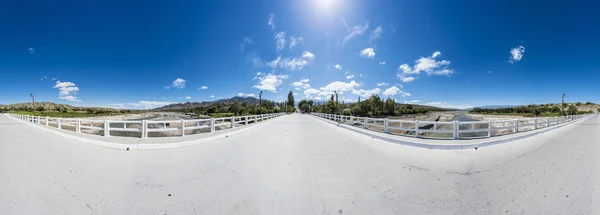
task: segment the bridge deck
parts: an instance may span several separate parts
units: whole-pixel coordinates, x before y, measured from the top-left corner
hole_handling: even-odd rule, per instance
[[[297,114],[275,119],[255,129],[222,139],[180,149],[137,151],[116,150],[79,143],[70,138],[50,133],[20,121],[0,115],[0,214],[507,214],[600,214],[600,165],[600,117],[596,116],[541,134],[506,144],[465,151],[442,151],[403,146],[386,142],[331,125],[313,117]]]

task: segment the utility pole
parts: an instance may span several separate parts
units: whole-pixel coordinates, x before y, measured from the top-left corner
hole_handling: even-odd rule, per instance
[[[563,92],[562,99],[561,108],[561,112],[562,116],[566,115],[564,113],[564,98],[566,94],[564,93]]]
[[[35,99],[33,94],[31,93],[30,92],[30,96],[32,99],[32,107],[35,107]]]
[[[262,89],[259,94],[259,105],[260,113],[262,116],[262,93],[263,95]]]
[[[339,107],[338,98],[338,94],[336,90],[335,92],[334,90],[336,103],[335,108],[335,114],[339,114],[338,107]]]

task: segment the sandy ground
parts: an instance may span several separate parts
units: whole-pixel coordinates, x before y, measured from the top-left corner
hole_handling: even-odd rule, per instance
[[[337,214],[600,214],[600,144],[600,117],[596,116],[555,130],[511,143],[467,151],[437,151],[391,144],[343,129],[308,116],[298,114],[272,120],[270,124],[236,136],[188,148],[152,151],[119,151],[82,144],[0,116],[0,181],[0,214]]]

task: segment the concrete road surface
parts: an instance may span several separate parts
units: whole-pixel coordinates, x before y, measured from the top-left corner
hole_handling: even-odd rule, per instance
[[[600,117],[595,116],[543,134],[510,143],[467,151],[439,151],[404,146],[385,142],[332,125],[306,115],[296,114],[275,119],[260,127],[228,138],[180,149],[140,151],[122,151],[87,145],[66,137],[56,135],[6,116],[0,116],[0,214],[244,214],[514,214],[600,214]]]

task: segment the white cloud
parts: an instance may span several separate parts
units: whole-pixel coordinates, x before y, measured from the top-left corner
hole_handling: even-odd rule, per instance
[[[375,94],[379,94],[380,93],[380,89],[378,88],[373,88],[375,89],[368,90],[360,89],[358,90],[354,89],[352,90],[352,94],[353,94],[364,97],[369,97]]]
[[[297,87],[294,89],[298,91],[303,90],[301,88]]]
[[[420,103],[420,101],[418,100],[410,100],[412,101],[405,100],[404,103],[407,104],[411,104]]]
[[[247,44],[250,45],[248,44],[252,44],[254,43],[252,39],[253,38],[245,37],[243,40],[242,45],[241,43],[240,47],[243,51],[244,49]]]
[[[266,65],[273,68],[277,68],[278,67],[284,69],[288,69],[292,71],[298,70],[302,70],[302,69],[313,61],[315,57],[315,55],[310,52],[306,51],[305,50],[300,58],[295,58],[289,59],[291,58],[284,59],[282,60],[280,56],[276,59],[272,61],[267,63]]]
[[[347,71],[343,74],[346,75],[350,74],[349,73],[349,71]]]
[[[258,97],[256,95],[252,93],[250,94],[242,93],[238,93],[237,96],[242,97]]]
[[[276,45],[276,49],[279,53],[285,47],[286,43],[285,36],[285,32],[281,31],[275,35]]]
[[[190,100],[192,98],[190,96],[186,96],[185,98],[186,100]]]
[[[446,68],[450,65],[450,61],[444,60],[438,61],[433,59],[441,55],[441,52],[435,51],[431,56],[427,57],[422,57],[415,61],[415,65],[411,68],[408,64],[403,64],[398,67],[398,71],[400,71],[404,74],[419,74],[423,71],[430,75],[442,75],[449,76],[454,74],[454,70]],[[410,77],[407,77],[407,80],[410,80]],[[398,76],[400,77],[400,73]]]
[[[290,42],[289,44],[289,48],[290,50],[294,48],[298,44],[303,42],[304,40],[304,38],[302,37],[296,37],[290,36],[292,37],[289,37]]]
[[[56,88],[59,89],[59,99],[70,101],[80,102],[81,100],[74,96],[81,90],[74,83],[70,82],[66,82],[56,81],[56,85],[52,88]]]
[[[358,75],[361,77],[364,75],[362,73]]]
[[[384,82],[377,82],[376,85],[379,86],[385,86],[390,85],[388,83]]]
[[[252,57],[252,62],[254,67],[260,67],[264,66],[262,59],[255,53],[254,53]]]
[[[357,102],[356,101],[356,100],[348,98],[344,98],[343,101],[347,103]]]
[[[345,77],[348,79],[350,79],[354,78],[354,75],[350,75]]]
[[[382,31],[382,30],[381,26],[378,26],[372,33],[370,38],[369,41],[370,42],[371,42],[381,37]]]
[[[296,90],[301,90],[300,88],[306,89],[310,88],[310,84],[308,84],[309,80],[310,79],[303,79],[297,82],[293,82],[292,85],[292,86],[296,87]]]
[[[258,84],[253,86],[253,88],[256,88],[261,90],[265,90],[273,92],[276,92],[277,87],[283,83],[283,80],[287,79],[289,77],[286,75],[275,75],[270,73],[266,75],[258,76],[254,77],[253,80],[257,79],[259,80]]]
[[[357,36],[363,35],[366,30],[367,32],[369,25],[368,21],[365,25],[359,25],[355,26],[348,30],[349,31],[348,35],[344,38],[342,42],[342,46],[343,46],[353,38]]]
[[[29,54],[34,54],[35,50],[35,48],[30,48],[27,50],[31,53]]]
[[[375,57],[376,53],[375,53],[373,48],[367,48],[363,49],[360,53],[360,57],[372,59]]]
[[[378,64],[382,65],[385,65],[386,63],[387,62],[383,61]]]
[[[418,74],[418,70],[416,73],[414,72],[413,71],[411,67],[407,64],[403,64],[399,66],[397,70],[401,71],[402,73],[407,74]]]
[[[411,94],[406,92],[401,91],[398,87],[394,86],[392,86],[384,91],[383,94],[385,96],[394,96],[398,94],[402,96],[402,97],[406,97],[411,96]]]
[[[198,88],[198,90],[205,90],[209,88],[206,86],[200,86],[202,87]]]
[[[210,98],[214,98],[216,96],[212,95],[211,94]]]
[[[336,91],[341,92],[345,91],[349,91],[357,87],[360,87],[360,84],[354,81],[349,82],[345,82],[335,81],[325,86],[320,88],[323,91],[332,91],[330,92]]]
[[[316,97],[313,99],[318,100],[319,100],[319,101],[323,99],[320,97]]]
[[[173,81],[171,86],[177,88],[181,89],[185,88],[186,82],[187,81],[181,78],[178,78],[174,81]],[[169,86],[165,86],[165,89],[169,89],[171,87]]]
[[[511,57],[510,58],[509,62],[512,63],[516,62],[521,60],[523,56],[524,51],[525,53],[525,48],[523,46],[519,46],[510,50]]]
[[[318,94],[322,92],[321,91],[317,89],[311,88],[310,89],[306,89],[304,92],[305,97],[309,97],[314,94]]]
[[[343,70],[342,66],[338,64],[337,64],[334,66],[337,70],[341,70],[339,71]]]
[[[438,107],[445,108],[462,109],[468,108],[472,108],[474,106],[470,105],[456,105],[448,104],[444,102],[427,102],[429,103],[425,103],[425,105]]]
[[[413,77],[408,77],[401,74],[397,74],[397,77],[404,83],[408,83],[413,81],[416,79]]]
[[[394,85],[397,86],[401,88],[403,88],[403,85],[397,83],[397,84]]]
[[[293,96],[298,96],[300,94],[296,93],[293,93]]]
[[[271,28],[274,32],[275,28],[275,14],[270,14],[269,21],[268,20],[268,25],[272,27]]]
[[[489,74],[492,74],[492,71],[488,71]]]

